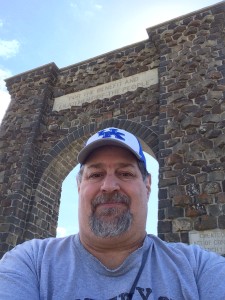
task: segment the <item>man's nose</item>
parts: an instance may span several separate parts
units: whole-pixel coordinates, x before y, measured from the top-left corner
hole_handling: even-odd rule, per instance
[[[116,176],[109,174],[107,174],[104,178],[103,182],[102,180],[101,191],[106,193],[110,193],[114,191],[118,191],[120,188],[118,178],[116,178]]]

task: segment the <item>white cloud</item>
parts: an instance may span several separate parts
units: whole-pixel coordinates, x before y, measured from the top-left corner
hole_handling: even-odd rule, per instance
[[[98,12],[102,10],[103,8],[103,6],[97,3],[96,3],[92,0],[88,0],[84,2],[72,1],[70,3],[70,7],[71,7],[73,12],[79,20],[84,21],[88,21],[92,19],[92,18],[96,16],[96,12]]]
[[[96,4],[94,5],[97,10],[102,10],[103,6],[99,4]]]
[[[78,7],[78,5],[76,3],[70,2],[70,7],[74,9],[77,9]]]
[[[15,40],[4,40],[0,39],[0,57],[7,58],[9,58],[16,55],[19,51],[20,44],[19,41]]]

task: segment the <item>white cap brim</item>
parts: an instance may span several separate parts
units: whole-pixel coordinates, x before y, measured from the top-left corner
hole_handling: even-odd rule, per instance
[[[110,138],[103,138],[105,139],[98,140],[91,143],[86,146],[82,149],[78,155],[78,161],[80,164],[84,164],[87,159],[92,153],[95,150],[103,146],[118,146],[126,149],[132,152],[137,158],[139,161],[141,158],[142,157],[128,145],[121,141],[117,140],[113,140]]]

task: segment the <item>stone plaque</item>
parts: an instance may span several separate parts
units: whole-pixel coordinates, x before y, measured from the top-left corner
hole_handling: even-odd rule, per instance
[[[87,101],[89,103],[97,99],[109,98],[116,95],[120,95],[125,93],[129,91],[135,91],[138,87],[142,87],[146,88],[154,84],[158,84],[158,69],[156,68],[151,70],[134,75],[101,85],[76,92],[59,97],[55,98],[53,107],[53,111],[58,111],[71,108],[73,106],[80,106]]]
[[[225,230],[219,229],[214,229],[216,230],[196,231],[190,231],[189,234],[189,238],[190,244],[196,244],[208,250],[215,252],[219,254],[225,254]]]

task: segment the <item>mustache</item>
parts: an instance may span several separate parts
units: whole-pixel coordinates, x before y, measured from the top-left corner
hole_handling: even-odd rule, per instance
[[[111,194],[102,194],[94,198],[94,199],[91,204],[92,210],[93,212],[97,206],[101,204],[110,203],[121,203],[125,204],[129,206],[131,202],[130,198],[128,196],[118,193],[115,193]]]

